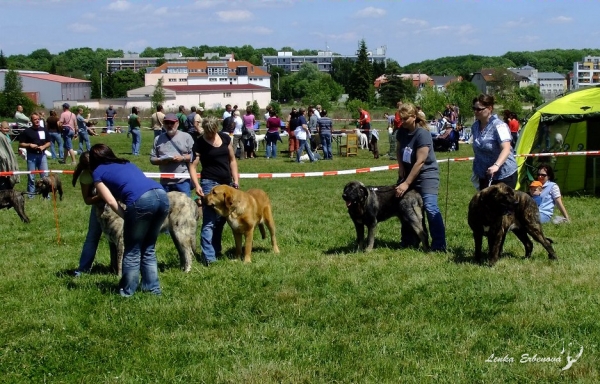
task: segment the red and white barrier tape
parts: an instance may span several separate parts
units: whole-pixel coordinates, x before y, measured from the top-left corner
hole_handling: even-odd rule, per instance
[[[393,170],[398,169],[398,164],[391,164],[382,166],[355,169],[331,171],[302,172],[280,173],[248,173],[238,175],[243,179],[257,179],[290,178],[316,177],[346,175]],[[516,155],[518,157],[538,157],[561,156],[600,156],[600,150],[593,151],[565,152],[529,154]],[[50,170],[46,171],[38,170],[33,171],[14,171],[0,172],[0,177],[5,176],[50,173],[67,174],[73,174],[74,170]],[[147,177],[154,178],[189,178],[189,173],[169,173],[143,172]],[[475,157],[464,157],[462,158],[455,158],[443,159],[436,161],[439,163],[473,161]]]

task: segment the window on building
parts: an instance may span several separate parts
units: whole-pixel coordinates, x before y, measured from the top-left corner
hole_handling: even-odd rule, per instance
[[[219,81],[221,82],[225,82],[229,79],[225,78],[219,78]]]
[[[181,78],[180,77],[179,82],[185,82],[188,80],[185,78]]]
[[[217,78],[209,78],[209,81],[212,82],[216,82],[217,80]]]
[[[170,78],[169,77],[168,82],[175,82],[178,80],[174,78]]]
[[[223,92],[223,97],[225,98],[229,98],[231,97],[231,93],[229,92],[225,92],[224,94]]]

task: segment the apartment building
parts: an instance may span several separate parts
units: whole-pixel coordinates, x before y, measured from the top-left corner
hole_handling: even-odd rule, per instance
[[[600,56],[587,56],[583,58],[582,62],[575,62],[573,66],[573,75],[571,79],[571,89],[578,89],[587,86],[600,84]]]
[[[341,55],[333,53],[332,51],[327,50],[325,51],[318,51],[316,55],[295,55],[291,52],[278,52],[277,56],[263,56],[263,65],[269,67],[278,67],[282,68],[288,72],[297,72],[304,63],[311,63],[317,65],[318,69],[323,72],[330,72],[332,63],[336,59],[350,59],[354,61],[358,60],[358,55]],[[373,51],[368,51],[368,57],[370,62],[386,63],[386,47],[382,46]]]

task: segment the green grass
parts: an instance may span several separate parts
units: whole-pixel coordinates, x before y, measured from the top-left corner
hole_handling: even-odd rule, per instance
[[[76,267],[86,231],[89,208],[82,203],[79,190],[70,186],[71,177],[64,174],[65,199],[56,203],[61,240],[58,244],[53,202],[37,199],[27,200],[26,210],[32,223],[23,225],[13,211],[0,210],[0,294],[3,300],[0,321],[0,381],[14,383],[146,383],[151,382],[260,383],[414,383],[599,382],[598,358],[600,297],[596,290],[600,275],[600,231],[596,226],[599,208],[595,197],[565,197],[564,201],[573,222],[565,226],[545,225],[545,235],[554,239],[559,262],[549,262],[542,247],[536,242],[531,260],[523,259],[524,250],[514,235],[507,236],[504,256],[493,269],[472,264],[473,242],[466,218],[468,201],[475,192],[470,183],[470,162],[441,164],[440,206],[446,219],[448,254],[426,253],[414,250],[398,250],[399,223],[394,219],[380,224],[373,253],[353,253],[355,233],[341,197],[343,185],[354,178],[372,185],[390,185],[397,179],[394,171],[338,176],[285,179],[241,179],[241,188],[260,187],[271,195],[281,255],[272,254],[269,241],[256,238],[251,266],[226,259],[207,269],[196,261],[191,274],[180,273],[178,256],[169,237],[161,234],[157,246],[163,297],[139,293],[129,300],[116,296],[117,277],[107,273],[109,262],[107,243],[101,242],[93,273],[76,279],[68,274]],[[332,162],[296,164],[285,158],[245,160],[238,164],[242,173],[340,170],[392,164],[384,159],[374,160],[368,151],[361,151],[357,158],[337,158]],[[130,141],[123,135],[92,137],[92,143],[103,141],[147,171],[156,171],[145,156],[130,158]],[[582,344],[583,355],[569,370],[561,372],[567,353],[560,354],[563,344],[573,343],[571,357]],[[518,363],[523,354],[562,358],[562,363]],[[470,156],[472,150],[464,144],[458,153],[441,153],[437,158]],[[490,355],[514,357],[515,363],[485,363]],[[226,251],[233,251],[232,233],[226,228],[223,241]],[[152,133],[143,131],[143,154],[149,153]],[[387,151],[387,135],[382,135],[381,152]],[[51,162],[51,169],[72,168]],[[26,189],[25,177],[16,189]]]

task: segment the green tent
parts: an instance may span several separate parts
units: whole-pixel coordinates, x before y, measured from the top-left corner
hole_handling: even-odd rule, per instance
[[[516,146],[517,155],[524,154],[589,151],[600,150],[600,86],[590,86],[567,94],[555,100],[540,106],[527,122],[521,133]],[[536,169],[539,163],[549,163],[555,171],[555,179],[564,193],[582,191],[595,192],[600,186],[600,156],[549,156],[547,157],[518,157],[517,162],[519,171],[517,188],[525,190],[530,182],[535,176]]]

